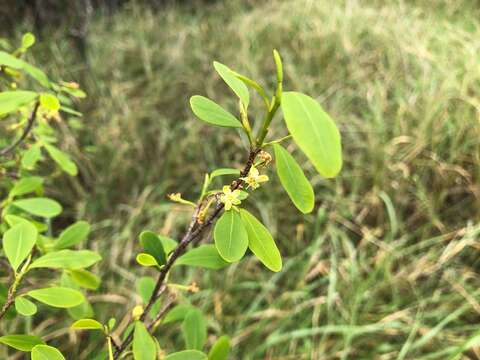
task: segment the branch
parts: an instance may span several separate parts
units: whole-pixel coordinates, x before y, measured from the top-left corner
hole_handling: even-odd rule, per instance
[[[21,136],[12,144],[0,150],[0,156],[5,156],[12,151],[17,147],[24,141],[31,131],[36,118],[37,111],[39,107],[39,102],[37,101],[34,106],[33,110],[28,120],[27,126],[25,128]]]
[[[213,212],[202,225],[197,223],[197,215],[200,210],[201,204],[198,204],[195,210],[191,221],[185,234],[177,246],[169,257],[165,266],[161,268],[155,287],[142,315],[140,317],[140,321],[145,322],[145,319],[153,305],[158,299],[163,291],[165,280],[168,273],[176,261],[185,251],[189,244],[200,241],[202,233],[211,225],[220,214],[224,207],[224,203],[218,203]],[[232,190],[238,189],[242,185],[243,181],[240,178],[247,176],[254,163],[256,156],[260,152],[260,148],[256,149],[251,149],[249,155],[247,162],[238,179],[232,182],[231,187]],[[132,329],[128,335],[115,352],[114,357],[115,360],[119,358],[123,351],[129,346],[133,339],[133,331]],[[161,319],[156,319],[155,323]]]

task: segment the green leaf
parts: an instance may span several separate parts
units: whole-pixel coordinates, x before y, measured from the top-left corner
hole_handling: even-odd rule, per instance
[[[65,229],[60,235],[54,246],[55,249],[62,249],[70,247],[76,245],[85,240],[88,236],[90,232],[90,226],[87,222],[83,221],[78,221]]]
[[[221,168],[213,171],[210,175],[210,179],[212,179],[219,176],[232,175],[240,176],[240,170],[231,168]]]
[[[143,322],[137,321],[135,323],[133,343],[132,347],[133,351],[133,355],[135,360],[155,360],[157,357],[157,352],[156,345],[154,340],[149,333],[145,326]]]
[[[178,245],[177,241],[174,240],[168,237],[160,235],[158,235],[159,237],[165,252],[167,255],[174,250],[177,246]]]
[[[184,319],[182,325],[182,332],[185,342],[187,349],[201,350],[205,343],[207,335],[207,329],[206,322],[200,310],[195,308],[189,310]]]
[[[26,177],[21,179],[15,183],[14,187],[10,190],[9,195],[10,196],[12,197],[19,196],[36,191],[37,190],[41,187],[43,183],[43,179],[41,177],[33,176],[31,177]]]
[[[68,313],[72,319],[77,320],[84,318],[90,318],[94,316],[93,308],[86,298],[81,304],[67,309]],[[70,288],[78,291],[81,288],[73,280],[71,276],[67,272],[63,272],[62,274],[60,283],[62,287]]]
[[[37,145],[33,145],[31,148],[24,152],[22,156],[21,163],[22,167],[26,169],[33,169],[38,161],[42,158],[40,147]]]
[[[21,296],[16,298],[14,303],[16,311],[20,314],[24,316],[30,316],[34,315],[37,311],[37,307],[34,303],[29,300]]]
[[[71,329],[82,330],[99,330],[103,331],[104,329],[103,325],[97,321],[93,319],[80,319],[75,322],[71,325]]]
[[[199,119],[204,121],[210,124],[225,127],[241,128],[242,126],[235,116],[230,113],[217,104],[213,101],[203,96],[195,95],[190,98],[190,104],[193,112]]]
[[[184,319],[186,315],[192,308],[192,306],[183,304],[181,304],[174,307],[167,313],[162,322],[163,324],[180,321],[184,320]]]
[[[249,247],[250,249],[263,264],[269,269],[275,272],[282,270],[282,261],[280,253],[274,241],[267,228],[257,220],[254,216],[242,208],[240,211],[243,222],[247,230],[248,235]]]
[[[157,266],[158,266],[158,264],[156,260],[152,255],[144,253],[139,253],[136,257],[136,262],[142,266],[148,267]]]
[[[167,355],[164,360],[205,360],[208,358],[207,357],[203,352],[195,350],[186,350],[178,352],[177,352]]]
[[[70,159],[69,155],[59,149],[53,145],[45,144],[45,148],[49,154],[52,159],[56,162],[63,171],[72,176],[76,176],[78,173],[78,169],[75,163]]]
[[[44,341],[40,338],[36,336],[28,335],[6,335],[0,337],[0,343],[11,347],[17,350],[28,352],[32,350],[36,346],[40,344],[44,344]]]
[[[248,246],[248,236],[240,216],[237,211],[233,210],[225,211],[215,225],[214,234],[215,245],[219,253],[223,259],[229,262],[235,262],[240,260],[244,255]]]
[[[248,108],[249,102],[249,92],[247,86],[240,80],[236,77],[234,72],[229,68],[225,65],[215,61],[214,63],[214,67],[217,72],[225,82],[233,91],[239,98],[242,102],[245,108]]]
[[[70,308],[79,305],[85,301],[84,295],[80,292],[76,290],[64,287],[51,287],[45,288],[32,290],[27,293],[27,295],[38,301],[50,306],[54,307],[63,308]]]
[[[159,265],[164,265],[166,262],[166,255],[161,241],[159,237],[154,233],[150,231],[143,231],[139,236],[141,244],[144,249],[146,253],[154,257],[156,261]]]
[[[101,256],[97,253],[92,251],[86,250],[75,251],[73,250],[58,250],[60,251],[51,252],[35,260],[30,266],[31,269],[36,268],[72,269],[82,269],[91,266],[101,260]]]
[[[34,225],[26,221],[25,222],[21,222],[6,231],[3,236],[3,249],[13,269],[16,271],[22,262],[28,257],[37,240],[38,232]]]
[[[341,169],[342,165],[342,155],[340,134],[334,122],[330,117],[314,99],[304,94],[296,92],[285,92],[282,96],[281,106],[283,111],[285,121],[290,133],[297,144],[310,160],[321,175],[327,178],[335,177]]]
[[[17,110],[17,109],[30,103],[36,99],[38,95],[36,92],[19,90],[17,91],[8,91],[0,92],[0,116],[4,115]]]
[[[65,358],[59,350],[53,347],[46,345],[37,345],[32,349],[31,358],[33,360],[65,360]]]
[[[229,265],[219,254],[215,246],[216,245],[208,244],[194,248],[190,250],[185,254],[178,258],[174,265],[181,265],[194,266],[212,269],[217,270]]]
[[[39,98],[40,104],[42,107],[48,110],[54,111],[58,111],[60,108],[60,102],[56,96],[52,94],[46,93],[42,93]]]
[[[305,176],[300,166],[285,148],[279,145],[273,145],[275,154],[277,174],[283,187],[294,204],[302,213],[306,214],[312,212],[314,205],[314,192],[312,187],[308,180]]]
[[[3,51],[0,51],[0,65],[5,65],[12,68],[19,70],[23,70],[29,75],[39,82],[42,86],[46,87],[50,87],[50,82],[48,78],[44,72],[32,65],[31,65],[24,61],[16,58],[13,56]]]
[[[78,269],[76,270],[72,270],[70,271],[70,275],[73,281],[78,285],[84,288],[88,289],[95,290],[99,287],[101,282],[99,278],[94,274],[86,270],[82,269]]]
[[[144,304],[147,304],[155,288],[156,282],[153,278],[149,277],[142,277],[137,280],[136,285],[136,289],[141,297]],[[158,299],[153,305],[150,313],[155,315],[159,312],[161,304],[161,299]]]
[[[23,223],[27,222],[30,223],[35,226],[38,232],[42,232],[47,230],[48,228],[47,224],[42,223],[32,220],[27,220],[26,218],[19,216],[9,214],[5,216],[5,220],[9,225],[11,228],[19,223]],[[41,237],[39,236],[37,240],[38,241],[39,241]]]
[[[227,360],[230,349],[230,338],[227,336],[221,336],[215,343],[212,347],[208,355],[208,360]]]
[[[22,46],[24,49],[28,49],[30,47],[34,44],[36,40],[34,35],[32,33],[28,32],[22,36]]]
[[[23,61],[8,53],[4,51],[0,51],[0,65],[2,65],[10,67],[14,69],[20,69],[22,68],[24,63]]]
[[[54,200],[48,198],[40,197],[32,198],[17,200],[11,203],[15,206],[33,215],[46,218],[50,218],[54,217],[58,215],[62,212],[62,208],[60,204]]]

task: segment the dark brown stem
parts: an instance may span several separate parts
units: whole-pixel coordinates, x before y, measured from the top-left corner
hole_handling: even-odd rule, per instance
[[[166,264],[161,269],[155,287],[142,315],[139,320],[144,322],[146,317],[153,305],[158,299],[163,291],[160,291],[164,285],[166,277],[175,262],[185,251],[189,244],[197,242],[201,240],[201,236],[205,230],[211,225],[220,214],[224,207],[224,203],[218,203],[213,212],[203,223],[199,224],[197,221],[197,217],[201,204],[196,207],[191,221],[185,234],[177,246],[169,257]],[[240,179],[246,176],[249,172],[254,163],[256,157],[260,150],[261,149],[251,149],[247,162],[238,179],[232,182],[231,187],[232,190],[238,189],[242,185],[243,181]],[[119,358],[123,351],[129,346],[133,339],[133,331],[132,329],[128,335],[115,352],[114,357],[115,360]],[[154,323],[161,319],[159,317]]]
[[[0,156],[5,156],[11,152],[24,141],[31,131],[36,118],[37,111],[39,107],[39,102],[36,102],[34,106],[33,110],[29,118],[26,126],[22,134],[15,142],[8,146],[3,149],[0,150]]]

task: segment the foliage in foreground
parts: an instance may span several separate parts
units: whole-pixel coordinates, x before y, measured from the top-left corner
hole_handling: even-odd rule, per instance
[[[147,277],[140,279],[139,291],[144,303],[131,309],[131,318],[127,325],[119,329],[113,316],[105,325],[94,319],[93,309],[82,291],[97,289],[101,280],[87,269],[102,259],[97,253],[87,250],[72,250],[88,236],[90,229],[88,223],[80,221],[64,229],[57,238],[53,236],[52,220],[62,212],[62,206],[54,200],[44,196],[44,182],[53,176],[45,172],[42,151],[63,171],[71,176],[77,176],[78,168],[67,154],[55,146],[59,139],[53,121],[61,121],[59,111],[75,116],[81,115],[69,107],[71,102],[67,96],[82,98],[86,95],[73,83],[54,83],[40,70],[19,58],[36,40],[30,32],[23,37],[22,46],[12,53],[0,52],[0,64],[5,83],[12,89],[0,92],[0,114],[19,134],[19,138],[0,150],[4,179],[12,179],[1,184],[6,197],[2,203],[2,249],[11,269],[11,277],[0,314],[0,320],[24,316],[26,322],[38,312],[37,303],[58,308],[66,308],[74,320],[71,329],[100,331],[104,336],[108,354],[98,354],[115,360],[131,353],[136,360],[153,360],[165,351],[152,333],[165,323],[180,321],[186,350],[170,353],[165,359],[201,359],[220,360],[228,358],[230,345],[228,336],[220,336],[207,355],[204,351],[207,334],[207,324],[200,310],[190,305],[180,304],[174,306],[177,290],[195,291],[195,286],[176,285],[169,277],[171,268],[178,265],[219,269],[241,260],[248,249],[270,270],[277,272],[282,269],[282,259],[276,244],[268,229],[252,214],[241,205],[261,186],[269,180],[268,176],[260,173],[271,164],[272,157],[266,150],[273,147],[278,178],[293,203],[302,213],[310,213],[314,207],[314,192],[301,167],[280,142],[291,137],[323,177],[332,178],[338,174],[342,166],[340,134],[330,117],[313,98],[301,93],[283,91],[283,67],[279,53],[273,52],[276,69],[276,86],[273,96],[269,97],[266,90],[255,81],[234,71],[220,63],[214,62],[215,70],[238,98],[238,118],[213,101],[203,96],[193,96],[190,101],[193,113],[201,120],[211,125],[234,129],[245,139],[248,155],[243,169],[220,168],[206,175],[197,201],[185,200],[179,192],[169,196],[170,200],[192,208],[192,219],[183,237],[178,241],[144,230],[138,237],[143,250],[136,258],[139,265],[152,269],[158,279]],[[0,342],[16,350],[30,352],[32,359],[65,359],[60,351],[35,335],[10,333],[0,337]],[[271,123],[280,107],[289,134],[266,143]],[[249,116],[250,88],[254,89],[263,101],[265,117],[259,122],[252,122]],[[17,84],[25,73],[36,80],[42,88],[42,92],[18,90]],[[34,277],[36,269],[59,270],[60,279]],[[214,244],[199,245],[209,227],[213,225]],[[235,178],[219,189],[213,187],[213,179],[228,176]],[[257,123],[257,131],[252,130],[252,123]],[[43,281],[50,285],[38,286]]]

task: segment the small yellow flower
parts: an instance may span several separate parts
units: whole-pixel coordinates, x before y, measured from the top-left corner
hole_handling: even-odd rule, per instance
[[[240,190],[237,189],[233,191],[231,190],[230,186],[227,185],[223,187],[223,193],[220,197],[220,201],[225,204],[225,210],[228,210],[227,211],[231,209],[233,205],[238,205],[242,202],[239,198],[240,194],[241,196]]]
[[[267,175],[260,175],[258,170],[256,167],[252,166],[247,176],[240,179],[244,181],[244,182],[248,184],[247,188],[257,189],[260,185],[260,183],[268,181],[269,179]]]

